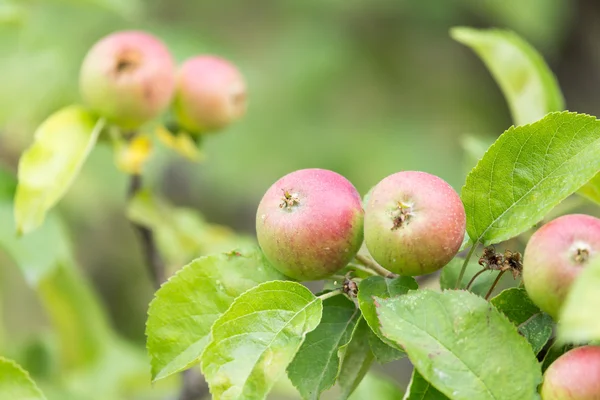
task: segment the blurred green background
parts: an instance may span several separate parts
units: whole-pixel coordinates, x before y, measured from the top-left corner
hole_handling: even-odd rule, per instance
[[[594,0],[227,0],[212,1],[156,0],[0,0],[0,164],[14,172],[20,152],[31,142],[34,129],[47,115],[66,105],[80,101],[77,89],[78,68],[87,50],[97,39],[118,29],[145,29],[164,39],[179,62],[198,53],[220,54],[237,64],[247,79],[249,90],[248,116],[223,133],[206,138],[203,148],[209,158],[202,164],[189,163],[168,151],[159,151],[147,171],[148,185],[175,204],[200,210],[209,221],[229,226],[253,236],[255,208],[264,191],[279,177],[298,168],[316,167],[332,169],[348,177],[362,194],[384,177],[399,170],[416,169],[439,175],[459,190],[468,169],[460,141],[466,133],[492,140],[512,124],[501,92],[479,59],[467,48],[451,40],[447,30],[457,25],[514,29],[543,53],[561,84],[570,110],[600,115],[600,3]],[[114,165],[110,147],[101,144],[93,153],[73,187],[54,212],[64,217],[79,268],[106,306],[109,324],[124,338],[143,349],[145,314],[153,289],[133,233],[124,215],[127,179]],[[39,301],[11,260],[0,253],[0,284],[5,348],[15,349],[28,343],[27,351],[34,352],[28,368],[40,363],[35,351],[51,328]],[[406,375],[396,375],[400,385],[406,384]]]

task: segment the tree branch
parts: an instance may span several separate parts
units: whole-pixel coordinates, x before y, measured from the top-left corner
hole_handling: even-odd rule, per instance
[[[153,280],[154,285],[157,290],[166,279],[166,270],[164,262],[156,244],[152,230],[142,225],[132,222],[132,225],[137,232],[144,257],[146,265]],[[142,189],[142,176],[137,174],[135,175],[131,175],[128,196],[130,200]]]
[[[166,267],[155,240],[153,231],[147,227],[136,223],[132,221],[131,223],[139,238],[146,265],[151,276],[156,289],[158,289],[166,279]],[[189,369],[181,373],[182,379],[182,387],[177,400],[202,400],[208,393],[208,388],[202,375],[194,369]],[[128,194],[128,200],[132,199],[141,191],[143,182],[142,176],[138,174],[130,175]]]

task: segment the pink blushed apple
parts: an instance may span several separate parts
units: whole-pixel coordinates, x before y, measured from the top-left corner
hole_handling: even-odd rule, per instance
[[[278,180],[267,190],[258,207],[256,218],[256,230],[259,243],[267,259],[281,272],[290,277],[300,281],[318,280],[329,276],[344,267],[358,252],[363,240],[363,212],[360,195],[352,184],[344,177],[334,172],[321,169],[303,169],[291,173]]]
[[[174,92],[175,82],[175,66],[169,51],[163,43],[150,34],[139,31],[123,31],[106,36],[94,45],[87,54],[83,62],[80,73],[80,91],[85,102],[100,115],[124,129],[134,129],[157,116],[169,106]]]
[[[424,172],[414,171],[402,171],[386,177],[372,189],[365,210],[365,243],[371,255],[379,264],[393,272],[403,275],[415,276],[431,273],[445,266],[458,252],[464,237],[466,220],[464,208],[460,198],[451,186],[439,177]]]
[[[186,61],[180,68],[177,75],[176,90],[174,105],[174,113],[178,124],[184,129],[192,133],[206,133],[220,130],[243,116],[246,110],[246,85],[243,77],[236,67],[228,61],[219,57],[206,55],[192,58]]]
[[[600,219],[591,216],[579,214],[572,214],[559,217],[543,226],[532,235],[525,249],[523,265],[523,279],[528,295],[536,305],[556,319],[567,294],[574,280],[580,273],[593,259],[597,257],[600,250]]]
[[[545,373],[541,391],[542,400],[600,400],[600,346],[583,346],[571,350],[564,354],[552,363]]]

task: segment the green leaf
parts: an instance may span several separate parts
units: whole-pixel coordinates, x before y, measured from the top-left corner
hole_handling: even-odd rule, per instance
[[[226,311],[237,296],[255,286],[269,280],[284,279],[284,277],[271,266],[258,248],[247,249],[203,257],[193,261],[183,268],[157,291],[154,300],[150,303],[146,329],[147,347],[151,360],[151,371],[153,381],[161,379],[191,366],[199,361],[199,357],[207,344],[211,327],[220,315]]]
[[[104,125],[104,120],[98,120],[84,108],[77,106],[70,106],[57,112],[44,121],[36,131],[34,137],[34,142],[22,155],[19,162],[18,185],[15,200],[15,216],[18,232],[25,234],[34,230],[42,224],[46,214],[64,195],[78,174],[83,164],[94,145]]]
[[[464,258],[456,257],[442,269],[440,276],[440,287],[443,289],[454,289],[464,262]],[[497,271],[485,271],[477,277],[471,286],[470,291],[482,297],[486,294],[499,272]],[[465,289],[471,278],[484,268],[475,261],[471,260],[467,265],[464,277],[461,282],[461,289]]]
[[[389,378],[373,373],[368,373],[365,378],[357,388],[350,398],[352,400],[376,399],[377,400],[401,400],[404,394],[400,388]]]
[[[175,270],[186,264],[192,259],[205,255],[223,252],[235,247],[241,247],[245,241],[229,228],[220,225],[210,224],[204,220],[203,216],[195,210],[173,206],[163,199],[153,195],[149,190],[139,191],[129,203],[127,213],[129,219],[140,225],[147,227],[153,231],[160,251],[169,265],[169,269]],[[246,241],[250,244],[250,240]]]
[[[385,278],[380,276],[373,276],[361,281],[358,286],[358,303],[364,317],[372,331],[384,342],[388,342],[386,338],[381,334],[377,317],[377,313],[373,298],[375,296],[382,298],[388,298],[405,294],[410,290],[414,290],[418,289],[418,284],[412,277],[402,276],[392,279]]]
[[[470,47],[477,53],[488,68],[503,92],[516,125],[521,125],[537,121],[548,113],[564,109],[564,100],[556,79],[540,54],[529,44],[512,31],[492,30],[480,30],[463,27],[458,27],[451,30],[451,36],[456,40]]]
[[[518,330],[528,341],[531,344],[534,354],[538,354],[545,346],[553,334],[553,319],[547,314],[543,313],[539,313],[534,315],[527,321],[519,326]]]
[[[518,334],[512,323],[484,299],[466,291],[445,291],[441,293],[428,290],[420,290],[403,296],[387,299],[375,298],[382,334],[404,348],[414,366],[422,376],[441,392],[455,400],[487,400],[514,400],[538,398],[537,387],[542,378],[539,364],[526,340]]]
[[[45,400],[46,398],[30,377],[29,374],[13,361],[0,356],[0,400]]]
[[[551,337],[553,332],[553,321],[551,317],[540,310],[531,300],[527,294],[526,290],[522,288],[511,288],[503,291],[497,296],[489,301],[512,322],[517,326],[519,332],[528,340],[532,347],[535,355],[539,353]]]
[[[347,399],[361,383],[371,366],[373,361],[373,356],[367,338],[374,335],[370,329],[364,318],[360,318],[354,329],[350,342],[342,347],[340,351],[343,361],[338,375],[337,383],[341,390],[341,393],[338,398],[340,400]]]
[[[598,310],[600,310],[600,292],[598,289],[600,286],[600,261],[595,261],[583,269],[570,288],[565,301],[561,309],[558,324],[558,337],[561,343],[567,342],[578,343],[582,343],[596,340],[600,340],[600,320],[598,317]]]
[[[448,398],[444,394],[440,392],[427,381],[423,378],[421,374],[415,369],[413,369],[413,373],[408,387],[407,392],[403,400],[447,400]]]
[[[295,356],[307,334],[318,326],[322,313],[322,301],[297,282],[273,281],[264,283],[246,292],[237,298],[230,307],[214,324],[211,331],[212,339],[202,354],[202,368],[214,399],[264,399],[274,384]]]
[[[462,198],[467,216],[467,231],[475,243],[492,244],[509,239],[525,231],[543,218],[545,214],[592,178],[600,169],[600,121],[588,115],[564,112],[550,114],[537,122],[507,130],[488,151],[468,176],[462,191]]]
[[[405,352],[390,345],[386,343],[377,335],[372,330],[368,336],[368,343],[375,359],[378,363],[382,365],[406,357]]]
[[[307,335],[304,342],[287,370],[289,379],[298,390],[304,399],[318,399],[323,391],[333,386],[339,373],[341,357],[338,353],[341,347],[348,345],[357,322],[361,314],[353,302],[344,296],[336,296],[323,301],[323,315],[318,327]]]
[[[597,173],[591,180],[578,190],[578,194],[579,194],[596,203],[600,205],[600,173]]]

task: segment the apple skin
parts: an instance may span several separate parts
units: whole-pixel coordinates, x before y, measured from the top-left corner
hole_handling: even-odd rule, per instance
[[[541,396],[543,400],[600,400],[600,346],[583,346],[571,350],[564,354],[552,363],[545,373],[541,391]]]
[[[394,273],[411,276],[429,274],[445,266],[457,254],[465,235],[466,219],[464,207],[459,196],[451,186],[439,177],[424,172],[414,171],[402,171],[386,177],[373,188],[368,200],[365,211],[365,243],[372,257],[381,265]]]
[[[346,178],[332,171],[320,169],[302,169],[286,175],[273,184],[264,195],[258,207],[256,218],[256,229],[258,241],[267,259],[281,272],[291,278],[301,281],[310,281],[326,278],[346,266],[359,250],[363,240],[363,212],[360,195],[355,188]]]
[[[240,118],[245,114],[247,106],[246,91],[246,84],[243,77],[236,67],[227,60],[215,56],[205,55],[188,59],[180,68],[177,75],[175,99],[173,109],[176,120],[180,127],[191,133],[206,133],[218,131]]]
[[[556,320],[566,296],[573,282],[583,269],[598,256],[600,249],[600,219],[591,216],[579,214],[572,214],[559,217],[544,225],[531,236],[524,253],[523,268],[523,281],[528,294],[532,301],[542,310],[549,314]]]
[[[175,85],[175,64],[166,46],[152,35],[139,31],[120,31],[104,37],[93,46],[86,55],[81,68],[79,81],[80,91],[86,104],[101,116],[124,129],[134,129],[157,116],[168,108],[173,96]]]

